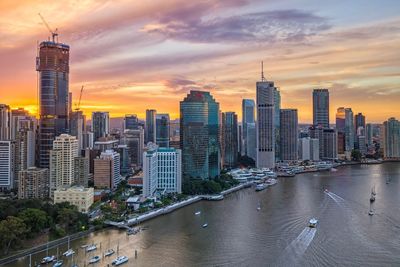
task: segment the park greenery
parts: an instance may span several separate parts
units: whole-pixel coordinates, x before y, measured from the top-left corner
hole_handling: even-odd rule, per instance
[[[213,179],[204,180],[200,179],[194,179],[189,177],[185,177],[182,188],[183,193],[188,195],[209,194],[217,194],[224,190],[228,189],[240,183],[231,176],[224,171],[222,171],[220,175]]]
[[[44,201],[35,199],[36,200],[2,200],[0,203],[0,254],[7,255],[11,250],[21,246],[25,240],[31,240],[37,238],[42,235],[47,235],[50,240],[62,237],[80,231],[88,229],[89,220],[87,215],[79,212],[75,206],[65,203],[52,204]]]

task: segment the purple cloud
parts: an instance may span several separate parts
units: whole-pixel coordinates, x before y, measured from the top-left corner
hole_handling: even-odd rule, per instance
[[[144,31],[155,34],[159,34],[168,38],[186,41],[203,43],[216,42],[281,42],[302,41],[311,36],[328,29],[331,27],[326,18],[321,17],[309,12],[297,10],[287,10],[267,11],[234,16],[222,18],[206,19],[196,16],[189,18],[185,15],[172,17],[168,15],[160,18],[156,24],[149,24],[144,27]]]

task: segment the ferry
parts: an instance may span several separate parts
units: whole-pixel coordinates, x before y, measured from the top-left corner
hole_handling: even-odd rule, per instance
[[[202,226],[202,228],[206,228],[208,225],[208,223],[204,223]]]
[[[99,257],[101,256],[96,256],[92,257],[89,261],[89,264],[93,264],[99,262],[101,258]]]
[[[261,191],[267,188],[269,186],[267,184],[263,183],[259,184],[257,184],[255,190],[256,191]]]
[[[98,247],[94,244],[91,245],[86,248],[86,252],[90,252],[96,250],[97,248]]]
[[[197,211],[193,214],[198,215],[202,214],[201,213],[201,211]]]
[[[53,254],[52,256],[48,256],[43,258],[41,262],[41,264],[47,264],[53,262],[56,258]]]
[[[107,257],[112,255],[116,252],[112,249],[108,249],[104,254],[105,257]]]
[[[58,261],[54,263],[53,267],[59,267],[63,265],[63,261],[62,260],[58,260]]]
[[[317,226],[318,222],[318,220],[314,218],[313,218],[309,220],[309,227],[311,228],[315,228]]]
[[[76,253],[75,252],[73,249],[70,249],[68,250],[67,251],[63,253],[63,256],[69,257],[70,256]]]
[[[128,257],[126,256],[120,256],[116,258],[112,263],[112,265],[118,266],[124,263],[128,262]]]

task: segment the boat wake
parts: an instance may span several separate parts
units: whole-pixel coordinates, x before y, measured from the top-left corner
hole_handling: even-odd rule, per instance
[[[285,249],[281,255],[278,260],[277,265],[282,266],[293,266],[298,264],[302,257],[305,252],[311,243],[315,236],[317,229],[315,228],[306,227]]]

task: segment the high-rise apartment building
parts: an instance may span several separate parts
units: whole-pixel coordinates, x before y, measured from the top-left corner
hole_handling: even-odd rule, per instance
[[[299,159],[304,161],[305,160],[319,161],[319,139],[307,137],[304,137],[299,139]]]
[[[4,104],[0,104],[0,140],[11,140],[11,111],[9,106]]]
[[[225,167],[229,168],[233,168],[237,166],[238,160],[238,129],[237,116],[235,112],[226,112],[222,114],[222,120],[223,130],[222,128],[223,135],[223,139],[224,145],[223,143],[224,153],[223,151],[224,158],[223,162]]]
[[[244,151],[240,151],[242,155],[248,155],[247,146],[247,127],[248,123],[255,123],[255,103],[253,99],[243,99],[242,102],[242,140],[238,140],[243,144],[242,146],[242,150]]]
[[[146,197],[151,197],[155,195],[156,190],[159,190],[161,194],[170,193],[181,193],[182,182],[181,157],[181,150],[173,148],[160,148],[152,143],[146,152],[143,153],[143,195]]]
[[[45,199],[49,197],[49,169],[44,169],[33,167],[29,167],[29,168],[19,171],[18,176],[19,176],[18,197],[20,199]]]
[[[283,161],[294,161],[298,159],[298,116],[297,109],[280,109],[280,149],[281,153],[280,158]]]
[[[40,104],[39,111],[40,115],[39,126],[39,166],[45,168],[49,168],[49,152],[52,148],[55,137],[60,135],[69,131],[69,115],[70,111],[69,88],[69,53],[70,49],[68,45],[51,41],[45,41],[39,44],[39,54],[36,60],[36,70],[38,71],[39,85],[39,96]]]
[[[15,145],[14,141],[6,140],[0,140],[0,188],[7,189],[12,189],[14,185],[15,173],[15,168],[14,170],[15,162]]]
[[[170,119],[169,114],[156,114],[156,144],[160,147],[169,147],[170,133]]]
[[[313,125],[316,126],[321,126],[324,128],[329,128],[329,93],[328,89],[314,89],[313,92]]]
[[[74,178],[75,182],[74,183],[75,185],[79,185],[84,187],[88,187],[89,173],[90,168],[89,163],[89,158],[85,157],[75,157],[74,160]]]
[[[112,150],[108,150],[101,153],[99,158],[94,159],[94,186],[98,188],[115,189],[121,181],[120,168],[120,154]]]
[[[103,112],[97,111],[99,112],[93,112],[92,115],[92,128],[94,142],[95,141],[102,137],[107,137],[110,133],[110,123],[109,112]]]
[[[182,167],[184,179],[193,178],[207,179],[214,178],[220,174],[220,136],[219,105],[209,92],[199,91],[191,91],[180,103],[180,146],[182,150]]]
[[[74,160],[78,155],[78,141],[75,136],[71,136],[67,134],[61,134],[61,135],[56,137],[56,138],[53,142],[53,148],[50,152],[50,197],[52,197],[55,190],[59,187],[67,185],[67,186],[71,185],[75,183],[74,168]]]
[[[338,149],[340,153],[344,148],[344,153],[347,159],[351,157],[351,153],[354,148],[355,135],[354,118],[351,108],[338,107],[336,115],[336,127],[338,138],[341,138],[337,142],[339,145]]]
[[[275,108],[274,104],[275,100],[275,93],[276,89],[273,81],[267,81],[262,73],[262,80],[256,83],[256,89],[257,121],[257,155],[256,164],[258,168],[275,168],[275,145],[276,141],[275,128]]]
[[[384,158],[389,159],[400,159],[400,121],[399,121],[392,117],[385,121],[383,125],[384,129],[383,134],[383,142]]]
[[[324,147],[324,153],[322,159],[327,160],[335,160],[338,158],[337,147],[337,133],[335,129],[324,129],[323,132],[323,139],[322,144]]]
[[[156,114],[157,114],[156,110],[152,109],[148,109],[150,110],[146,110],[146,114],[145,131],[145,142],[146,144],[149,142],[155,143],[156,141]]]

